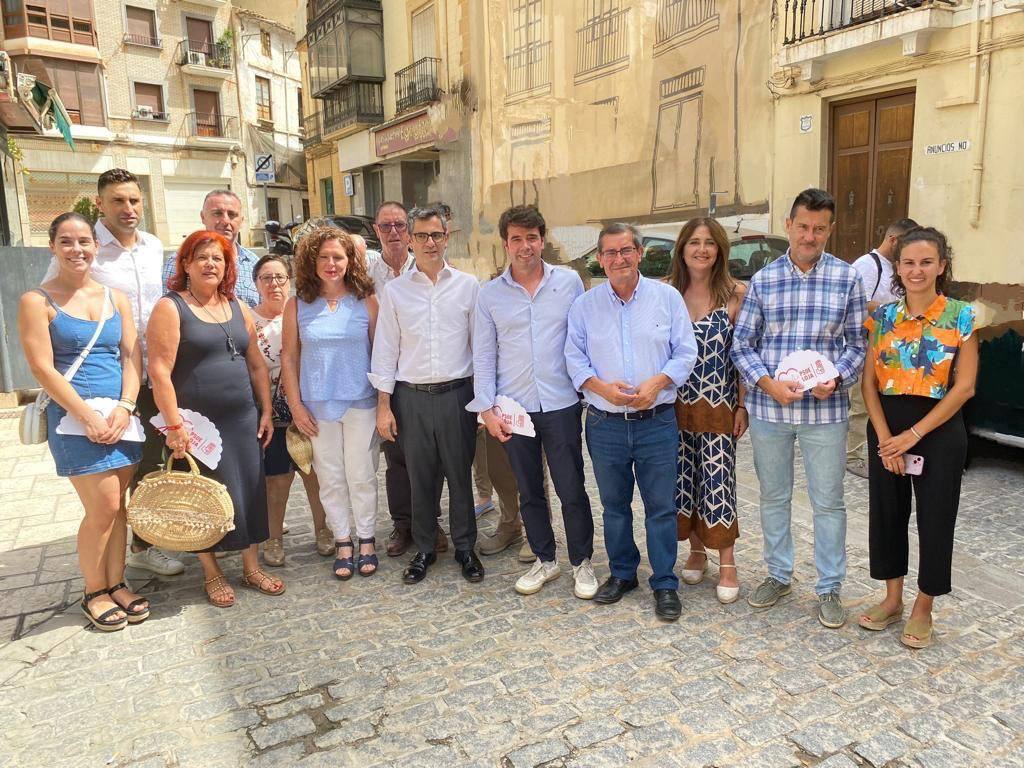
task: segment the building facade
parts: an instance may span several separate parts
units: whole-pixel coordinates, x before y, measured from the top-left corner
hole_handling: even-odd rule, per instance
[[[839,205],[832,250],[849,262],[879,243],[889,222],[906,215],[945,232],[955,250],[954,271],[960,295],[974,299],[981,325],[996,328],[1015,322],[1024,333],[1024,260],[1014,252],[1024,233],[1024,198],[1020,179],[1024,164],[1024,146],[1020,141],[1020,84],[1024,75],[1024,5],[1020,0],[927,1],[901,3],[866,0],[842,5],[779,3],[774,35],[772,89],[776,96],[773,144],[772,209],[775,220],[785,215],[784,207],[798,190],[812,183],[830,189]]]

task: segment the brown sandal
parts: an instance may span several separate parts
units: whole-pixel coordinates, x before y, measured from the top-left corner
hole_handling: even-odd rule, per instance
[[[208,601],[216,607],[226,608],[232,606],[235,601],[235,596],[225,576],[221,574],[203,582],[207,595]]]
[[[243,572],[242,585],[248,588],[257,590],[264,594],[272,596],[277,596],[283,594],[285,590],[285,586],[284,582],[266,574],[260,567],[248,572]],[[268,582],[271,586],[276,582],[279,587],[275,589],[267,586]]]

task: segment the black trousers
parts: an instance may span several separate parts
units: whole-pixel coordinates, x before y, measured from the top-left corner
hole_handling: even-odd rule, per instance
[[[410,481],[403,448],[402,436],[400,433],[396,441],[383,441],[382,445],[386,463],[385,482],[389,513],[396,529],[412,530],[412,501]],[[435,517],[441,518],[440,500],[443,489],[443,477],[439,475],[436,480],[435,504]]]
[[[145,475],[162,467],[163,453],[166,443],[165,437],[150,423],[150,419],[159,413],[154,399],[153,392],[148,383],[143,383],[137,396],[136,405],[145,433],[145,440],[142,447],[142,455],[135,474],[129,486],[129,493],[134,493],[138,484]],[[148,549],[151,545],[132,532],[132,547],[138,549]]]
[[[561,503],[570,562],[574,567],[593,556],[594,527],[590,501],[584,486],[584,467],[582,453],[582,405],[578,404],[557,411],[529,413],[536,431],[536,437],[513,435],[504,445],[519,488],[520,510],[530,547],[536,556],[546,563],[555,560],[555,538],[550,519],[550,511],[544,487],[543,458],[545,453],[554,487]]]
[[[464,409],[474,396],[471,379],[456,388],[437,394],[420,391],[398,382],[392,397],[392,409],[395,415],[410,484],[412,536],[418,551],[426,553],[434,552],[437,530],[439,476],[448,482],[450,533],[456,550],[469,551],[475,547],[477,534],[472,477],[472,464],[475,450],[476,416]]]
[[[908,527],[911,510],[911,493],[916,499],[916,511],[920,548],[918,583],[920,591],[933,597],[951,592],[951,569],[954,533],[967,450],[967,436],[961,411],[923,438],[910,452],[923,457],[923,472],[920,476],[897,475],[885,469],[878,454],[878,437],[872,425],[868,425],[869,488],[869,531],[870,571],[872,578],[883,580],[903,577],[907,574],[909,552]],[[926,397],[881,395],[882,407],[890,432],[895,435],[915,424],[940,401]]]

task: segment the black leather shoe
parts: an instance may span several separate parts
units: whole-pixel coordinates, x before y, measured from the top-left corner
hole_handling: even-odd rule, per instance
[[[681,603],[677,591],[673,589],[654,589],[655,608],[655,612],[658,617],[667,621],[675,621],[681,616]]]
[[[436,562],[436,554],[433,552],[428,553],[418,552],[412,559],[403,573],[403,582],[406,584],[414,584],[422,581],[426,574],[428,567]]]
[[[481,562],[474,551],[464,551],[456,550],[455,555],[455,559],[462,567],[462,574],[467,581],[475,583],[481,581],[484,577],[485,572]]]
[[[618,602],[622,598],[625,593],[634,589],[638,586],[638,582],[635,577],[630,580],[626,580],[611,576],[603,583],[594,598],[595,602],[603,604],[610,604]]]

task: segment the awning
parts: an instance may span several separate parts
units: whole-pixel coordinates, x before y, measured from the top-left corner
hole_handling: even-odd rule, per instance
[[[24,56],[12,60],[16,71],[15,79],[14,100],[3,105],[7,112],[0,111],[10,127],[30,126],[23,122],[22,113],[31,119],[31,124],[40,132],[47,130],[52,124],[59,131],[70,148],[76,150],[71,133],[71,119],[50,79],[44,63],[38,56]],[[31,87],[26,95],[27,83],[31,83]]]
[[[56,127],[60,132],[68,145],[74,152],[75,146],[71,133],[71,119],[57,93],[53,87],[37,79],[32,91],[32,100],[38,109],[40,119],[44,126],[47,119],[52,119]]]

